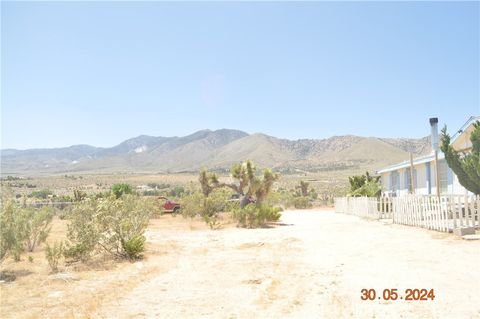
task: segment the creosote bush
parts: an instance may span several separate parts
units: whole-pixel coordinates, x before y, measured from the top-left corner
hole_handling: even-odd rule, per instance
[[[112,192],[118,200],[122,195],[127,194],[133,194],[133,189],[131,185],[126,183],[117,183],[112,186]]]
[[[2,262],[8,255],[13,254],[16,259],[19,259],[20,253],[23,249],[26,236],[24,230],[24,222],[21,215],[19,213],[20,207],[12,200],[8,200],[4,201],[3,198],[0,213],[0,262]]]
[[[297,209],[305,209],[313,207],[310,199],[311,198],[302,196],[303,197],[295,197],[292,202],[293,206]]]
[[[84,261],[90,258],[94,253],[105,252],[109,253],[117,257],[123,258],[136,259],[140,257],[145,247],[145,240],[144,233],[148,224],[151,213],[156,210],[155,203],[153,200],[146,200],[134,195],[125,194],[118,198],[112,196],[102,199],[95,199],[91,198],[77,204],[73,209],[69,217],[70,221],[68,228],[67,237],[69,241],[65,252],[65,256],[72,261],[80,260]]]
[[[45,251],[45,255],[52,272],[56,273],[57,271],[58,273],[58,265],[60,260],[64,253],[64,246],[63,241],[59,241],[61,242],[55,242],[52,247],[47,243]]]
[[[188,218],[193,218],[201,215],[201,213],[204,197],[202,194],[198,192],[190,195],[188,195],[182,198],[181,206],[181,210],[180,211],[183,217]]]
[[[27,208],[22,211],[23,215],[25,236],[26,236],[26,247],[29,252],[33,252],[36,246],[46,241],[46,240],[51,229],[51,223],[54,215],[52,207],[46,207],[46,206],[39,209]]]
[[[126,255],[130,259],[140,259],[145,248],[145,244],[146,240],[145,236],[141,235],[138,235],[122,243],[123,250],[124,250]]]
[[[50,225],[53,218],[53,210],[47,206],[39,209],[22,207],[12,200],[7,200],[4,204],[3,200],[0,216],[0,260],[2,261],[7,255],[11,254],[15,261],[20,261],[21,255],[26,249],[32,253],[36,246],[42,243],[47,239],[50,229]]]
[[[264,205],[257,206],[253,204],[249,204],[243,208],[239,208],[232,214],[240,227],[253,228],[264,227],[267,222],[274,222],[278,221],[281,217],[281,213],[282,209],[278,207],[272,207]]]
[[[181,212],[184,217],[188,217],[192,218],[196,216],[204,217],[205,216],[212,217],[221,212],[228,211],[229,206],[227,200],[230,196],[231,192],[226,190],[220,189],[215,189],[210,193],[208,197],[204,196],[203,194],[198,192],[190,195],[188,195],[182,198],[182,205]]]
[[[99,204],[100,200],[94,199],[89,199],[76,203],[68,216],[69,222],[67,226],[67,236],[68,240],[64,254],[67,259],[71,261],[87,261],[96,248],[100,240],[102,231],[101,226],[97,221],[97,213],[99,210]]]

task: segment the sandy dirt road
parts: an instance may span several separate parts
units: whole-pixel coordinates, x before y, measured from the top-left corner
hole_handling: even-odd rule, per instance
[[[216,231],[206,230],[181,231],[177,230],[148,231],[148,241],[159,245],[166,244],[176,248],[164,256],[144,261],[145,268],[151,263],[165,263],[136,286],[100,309],[98,316],[115,318],[346,318],[480,318],[480,241],[466,241],[447,234],[398,225],[387,225],[329,211],[284,211],[281,226],[254,230],[231,228]],[[373,288],[381,293],[384,288],[397,288],[401,296],[407,288],[434,288],[436,297],[434,301],[362,301],[360,297],[362,288]]]

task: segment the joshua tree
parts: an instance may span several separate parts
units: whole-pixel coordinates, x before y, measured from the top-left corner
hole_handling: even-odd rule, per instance
[[[298,186],[299,190],[300,189],[302,197],[307,197],[309,195],[308,186],[309,188],[309,184],[308,182],[301,180]]]
[[[350,196],[361,196],[376,197],[380,195],[381,191],[381,187],[379,182],[380,176],[372,177],[367,171],[365,175],[361,175],[353,176],[349,177],[350,189]]]
[[[76,189],[74,191],[74,197],[75,201],[81,201],[86,198],[86,193],[80,190]]]
[[[448,135],[446,125],[442,130],[441,150],[443,151],[448,165],[456,175],[460,184],[466,189],[477,195],[480,195],[480,121],[478,121],[472,125],[474,125],[474,129],[470,137],[472,144],[472,149],[470,153],[457,152],[450,144],[451,139],[449,133]]]
[[[238,182],[234,183],[220,183],[216,174],[207,172],[204,170],[200,170],[199,179],[202,189],[203,194],[207,197],[214,188],[226,187],[230,188],[242,196],[240,203],[240,205],[243,209],[250,201],[250,197],[255,197],[257,205],[260,205],[271,190],[274,182],[280,178],[278,174],[273,172],[269,169],[265,169],[261,178],[256,176],[256,167],[249,159],[247,161],[233,165],[231,169],[231,176]]]
[[[201,185],[202,192],[206,198],[207,197],[208,197],[215,187],[218,187],[219,182],[216,174],[207,172],[205,169],[201,169],[199,173],[199,181]]]

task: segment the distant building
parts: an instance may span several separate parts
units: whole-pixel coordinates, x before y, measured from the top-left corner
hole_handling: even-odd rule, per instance
[[[382,193],[387,196],[400,196],[410,193],[411,165],[409,160],[389,166],[376,172],[381,176],[382,188]],[[414,181],[413,185],[415,194],[427,195],[432,194],[436,194],[436,186],[434,152],[430,155],[420,157],[413,159],[413,177]],[[463,195],[468,191],[458,182],[458,178],[448,166],[444,158],[444,154],[439,150],[438,157],[439,181],[440,195]],[[480,120],[480,116],[473,116],[452,136],[451,143],[456,151],[469,152],[472,147],[470,137],[473,130],[473,123]]]

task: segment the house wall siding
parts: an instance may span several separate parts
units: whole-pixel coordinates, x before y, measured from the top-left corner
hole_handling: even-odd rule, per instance
[[[409,193],[409,183],[410,177],[409,168],[404,168],[393,171],[384,173],[381,174],[382,191],[386,195],[392,195],[393,191],[396,190],[396,196],[402,196]],[[436,194],[435,171],[435,165],[433,161],[425,163],[414,165],[414,176],[416,173],[415,189],[415,194],[423,195]],[[457,176],[448,168],[447,176],[448,176],[448,188],[442,192],[442,195],[463,195],[466,191],[464,187],[459,184]],[[397,174],[397,184],[395,188],[392,184],[392,175]]]

